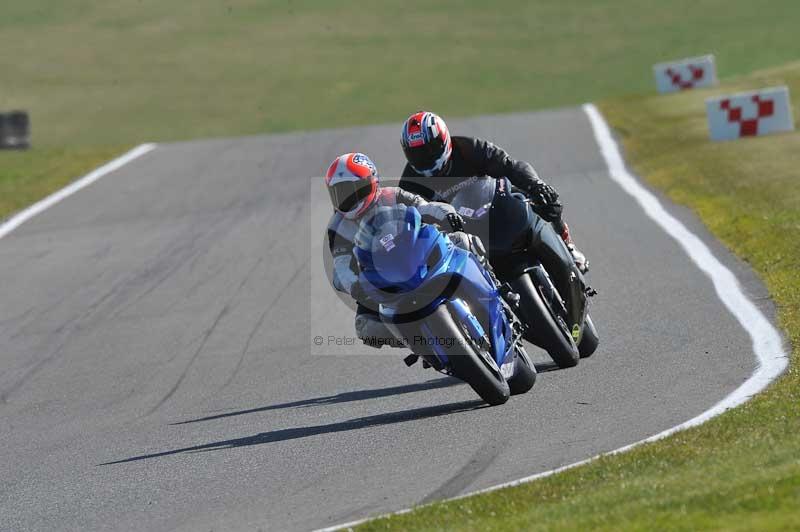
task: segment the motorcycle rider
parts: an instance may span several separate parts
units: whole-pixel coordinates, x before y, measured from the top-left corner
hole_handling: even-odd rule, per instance
[[[358,281],[358,268],[353,250],[355,237],[362,219],[369,216],[376,208],[400,204],[416,207],[424,222],[438,224],[443,231],[451,231],[449,236],[454,245],[473,252],[488,268],[480,239],[462,232],[463,221],[451,205],[439,202],[430,202],[415,194],[396,187],[381,187],[379,175],[375,164],[363,153],[346,153],[336,158],[329,167],[325,179],[334,210],[327,228],[328,243],[333,259],[332,283],[335,289],[348,294],[358,303],[355,321],[356,334],[365,344],[378,348],[387,345],[402,347],[401,343],[381,321],[373,305],[368,305],[368,299]]]
[[[507,177],[515,188],[533,201],[535,213],[551,224],[554,230],[560,235],[570,252],[575,264],[582,273],[587,273],[589,264],[584,254],[577,249],[572,239],[568,225],[562,219],[563,206],[555,189],[541,180],[532,166],[527,162],[513,159],[502,149],[488,141],[477,138],[458,136],[451,137],[445,122],[434,113],[421,111],[411,115],[404,123],[401,139],[401,143],[407,162],[398,186],[429,200],[449,202],[459,189],[469,183],[470,178],[487,175],[496,178]],[[569,266],[556,259],[556,250],[536,249],[538,242],[534,242],[533,246],[548,270],[554,266],[559,270],[564,270]]]

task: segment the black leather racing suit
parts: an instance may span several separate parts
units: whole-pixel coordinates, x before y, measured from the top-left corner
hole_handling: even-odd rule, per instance
[[[461,188],[468,185],[474,176],[507,177],[515,188],[533,200],[535,212],[541,219],[535,221],[532,250],[550,274],[563,297],[570,292],[569,283],[573,273],[579,274],[573,258],[563,245],[551,245],[559,240],[543,237],[542,231],[553,231],[568,240],[568,229],[561,216],[562,206],[554,189],[543,182],[529,163],[511,158],[506,151],[488,141],[472,137],[452,136],[453,148],[451,161],[447,163],[441,176],[427,177],[420,175],[409,164],[405,166],[399,187],[433,201],[449,202]]]
[[[404,168],[398,187],[421,196],[427,200],[449,202],[462,186],[466,185],[466,178],[477,176],[507,177],[515,188],[535,200],[538,193],[545,189],[554,190],[541,180],[531,164],[524,161],[512,159],[507,152],[492,143],[482,139],[459,136],[452,136],[453,151],[451,160],[445,168],[443,175],[434,177],[426,177],[419,174],[408,164]],[[544,205],[537,206],[537,212],[555,225],[559,233],[561,228],[560,207],[556,193],[555,201],[558,205],[558,217],[544,212]]]

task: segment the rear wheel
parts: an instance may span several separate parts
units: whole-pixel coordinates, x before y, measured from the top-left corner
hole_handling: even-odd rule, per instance
[[[578,344],[579,352],[581,358],[589,358],[595,351],[599,344],[599,337],[595,326],[590,316],[587,314],[586,318],[585,318],[583,331],[580,343]]]
[[[510,379],[508,379],[508,383],[511,395],[515,395],[525,393],[531,389],[535,384],[537,373],[533,363],[522,346],[518,345],[516,349],[516,357],[514,373]]]
[[[453,373],[457,377],[468,383],[477,394],[487,403],[494,406],[505,403],[510,395],[509,385],[488,350],[484,345],[488,346],[488,339],[482,341],[473,339],[463,324],[457,323],[445,305],[441,305],[428,319],[429,324],[437,336],[457,339],[452,345],[443,346]]]
[[[529,328],[525,335],[526,339],[545,349],[553,360],[561,368],[577,366],[579,359],[579,353],[565,320],[551,305],[546,303],[545,295],[534,283],[531,275],[526,273],[510,284],[516,293],[520,295],[519,310],[520,316]]]

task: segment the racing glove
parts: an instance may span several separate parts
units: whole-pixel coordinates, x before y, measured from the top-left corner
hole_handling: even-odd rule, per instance
[[[451,205],[440,202],[425,202],[419,204],[417,208],[421,215],[424,222],[429,223],[438,224],[442,230],[446,231],[449,224],[453,231],[458,231],[463,229],[463,219],[455,210]]]
[[[559,197],[558,192],[551,186],[541,181],[533,184],[528,190],[529,194],[532,198],[540,201],[540,202],[545,204],[550,203],[558,203]]]
[[[464,221],[461,215],[456,212],[447,214],[447,219],[453,232],[458,232],[463,231],[464,227]]]
[[[534,204],[534,211],[550,223],[560,222],[563,210],[563,207],[559,199],[559,195],[553,187],[543,182],[537,182],[529,189],[528,194]]]

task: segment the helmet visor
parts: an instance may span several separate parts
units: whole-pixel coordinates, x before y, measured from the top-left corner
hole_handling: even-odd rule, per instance
[[[352,210],[363,200],[369,196],[373,189],[373,181],[366,179],[354,181],[344,181],[328,186],[328,188],[332,203],[335,209],[344,212],[348,212]]]
[[[429,172],[436,169],[435,167],[444,154],[446,148],[442,138],[438,137],[426,143],[416,147],[404,146],[404,151],[408,162],[418,173]]]

